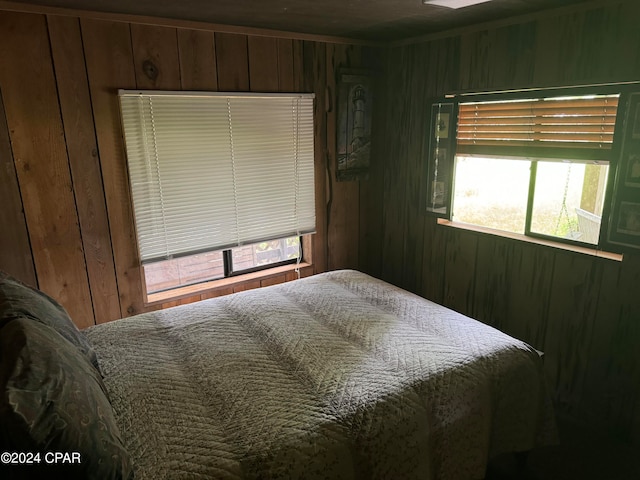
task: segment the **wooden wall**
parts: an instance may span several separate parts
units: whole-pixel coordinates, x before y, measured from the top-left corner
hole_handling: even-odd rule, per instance
[[[501,329],[544,351],[548,379],[560,412],[599,427],[609,428],[625,438],[640,437],[640,316],[640,255],[626,255],[618,262],[439,225],[420,208],[420,196],[426,183],[424,165],[429,100],[449,92],[479,91],[640,80],[640,2],[626,1],[581,11],[561,12],[508,26],[482,29],[391,49],[388,56],[384,143],[380,155],[384,165],[377,180],[383,185],[380,213],[382,219],[381,276],[385,279]]]
[[[313,243],[313,268],[305,274],[336,268],[358,266],[360,231],[367,233],[366,215],[360,216],[360,197],[367,198],[371,191],[357,182],[335,183],[335,95],[336,72],[341,66],[360,67],[376,58],[368,48],[329,43],[227,33],[95,19],[83,17],[0,11],[0,232],[0,268],[52,295],[64,305],[80,328],[149,310],[143,303],[141,272],[137,253],[116,89],[137,89],[281,92],[315,92],[317,213],[318,223]],[[152,307],[159,308],[293,279],[296,275],[284,273]]]

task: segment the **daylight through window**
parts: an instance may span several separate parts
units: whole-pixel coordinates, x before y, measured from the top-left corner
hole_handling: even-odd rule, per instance
[[[281,264],[301,258],[300,236],[315,231],[313,124],[313,94],[253,94],[176,92],[120,91],[120,100],[138,244],[149,293]]]
[[[451,219],[504,231],[549,238],[571,243],[598,245],[605,205],[612,153],[618,106],[619,93],[537,98],[520,98],[474,101],[463,98],[457,106],[457,134],[451,144],[453,152],[451,210]]]

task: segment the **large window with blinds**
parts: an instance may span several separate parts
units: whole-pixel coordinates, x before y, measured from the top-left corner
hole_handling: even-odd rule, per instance
[[[256,94],[137,91],[120,90],[119,94],[139,252],[149,293],[299,260],[301,256],[300,236],[315,232],[313,125],[313,94]]]
[[[432,206],[439,193],[450,191],[448,198],[440,201],[442,215],[456,221],[503,231],[592,246],[600,246],[611,194],[612,174],[616,165],[616,129],[619,124],[620,92],[608,91],[570,92],[544,91],[493,95],[461,96],[451,103],[434,105],[432,117],[439,120],[442,126],[432,130],[432,163],[439,158],[445,168],[429,169]],[[440,131],[448,133],[440,139]]]

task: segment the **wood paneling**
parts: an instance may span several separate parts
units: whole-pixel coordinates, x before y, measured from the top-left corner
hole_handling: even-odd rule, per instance
[[[135,68],[136,84],[138,89],[179,90],[181,86],[178,53],[177,31],[173,28],[131,24],[131,39]]]
[[[185,90],[195,90],[216,91],[218,87],[214,36],[212,32],[178,29],[178,43],[182,89]]]
[[[0,94],[0,186],[0,206],[0,229],[3,233],[0,237],[0,268],[26,284],[37,287],[37,282],[33,264],[33,260],[22,204],[13,158],[2,98]]]
[[[81,24],[89,84],[107,208],[119,291],[121,316],[126,316],[144,311],[140,262],[138,257],[128,181],[117,94],[117,88],[132,89],[136,87],[130,28],[127,24],[82,19]]]
[[[328,236],[331,231],[332,267],[358,266],[359,183],[350,181],[341,186],[332,207],[339,221],[335,225],[327,222],[328,157],[335,154],[335,134],[327,135],[327,121],[334,122],[335,112],[327,112],[328,90],[335,87],[336,69],[340,66],[360,66],[360,48],[345,46],[327,48],[325,43],[182,28],[64,16],[0,12],[2,44],[0,48],[0,91],[6,104],[0,103],[0,197],[4,206],[0,222],[10,232],[1,237],[0,267],[29,283],[41,286],[66,306],[80,327],[232,292],[231,287],[209,285],[210,289],[147,303],[137,247],[118,99],[118,89],[261,91],[315,92],[315,123],[317,230],[312,241],[305,237],[305,261],[313,261],[312,266],[301,269],[301,277],[328,269]],[[294,271],[263,278],[265,284],[295,280],[298,276]],[[260,287],[261,280],[252,278],[233,287],[234,291]]]
[[[103,190],[101,173],[94,128],[79,21],[77,18],[52,16],[48,18],[48,25],[66,141],[67,149],[73,182],[73,188],[77,201],[77,209],[95,317],[101,321],[120,319],[120,312],[113,254],[109,234],[109,227]]]
[[[375,174],[382,187],[382,277],[496,327],[545,351],[545,367],[559,412],[626,437],[640,439],[640,358],[632,346],[640,343],[640,327],[637,298],[640,275],[640,254],[627,253],[621,262],[439,225],[419,208],[416,193],[425,187],[424,164],[426,146],[418,144],[427,130],[429,101],[452,92],[557,86],[638,80],[640,69],[640,50],[628,47],[640,44],[640,31],[635,24],[640,16],[640,3],[627,1],[607,6],[597,5],[551,17],[524,20],[519,24],[480,29],[427,42],[390,49],[387,60],[384,145],[380,146],[384,167]],[[421,270],[415,277],[416,262]]]
[[[279,91],[279,60],[278,43],[277,39],[264,37],[248,37],[248,52],[250,83],[250,90],[254,92],[275,92]]]
[[[218,61],[218,86],[220,91],[249,91],[249,67],[247,45],[247,35],[215,33],[217,63]]]
[[[343,268],[357,268],[359,260],[359,216],[360,212],[359,199],[359,181],[337,181],[337,140],[338,102],[337,96],[339,76],[341,69],[347,66],[354,67],[361,67],[361,48],[357,47],[329,44],[326,48],[326,84],[329,98],[325,99],[328,105],[328,110],[326,115],[327,129],[327,178],[330,194],[327,214],[328,230],[327,234],[328,252],[328,269],[333,270]]]
[[[327,201],[330,194],[327,188],[327,138],[326,115],[326,45],[309,42],[304,42],[303,46],[304,56],[304,90],[315,92],[314,113],[314,163],[316,218],[316,237],[327,238]],[[327,271],[327,242],[313,242],[313,255],[314,269],[316,273]]]
[[[50,51],[49,40],[45,16],[0,12],[0,87],[2,91],[14,158],[39,286],[44,291],[60,301],[81,326],[93,325],[94,317],[74,195],[73,191]],[[52,183],[59,188],[51,188]]]
[[[296,85],[295,66],[296,59],[294,57],[294,41],[286,39],[277,39],[277,48],[278,84],[278,89],[282,92],[296,92],[300,91],[300,87]]]

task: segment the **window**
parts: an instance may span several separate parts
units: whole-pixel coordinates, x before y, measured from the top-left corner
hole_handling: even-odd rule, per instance
[[[427,211],[457,221],[505,231],[589,246],[601,246],[610,208],[614,174],[618,161],[617,139],[621,134],[619,108],[622,93],[609,90],[581,92],[536,92],[540,96],[532,96],[532,92],[471,96],[464,96],[455,100],[433,104],[427,197]]]
[[[313,94],[240,94],[220,93],[123,91],[119,92],[139,252],[149,293],[268,267],[301,259],[300,235],[315,232],[313,125]]]

